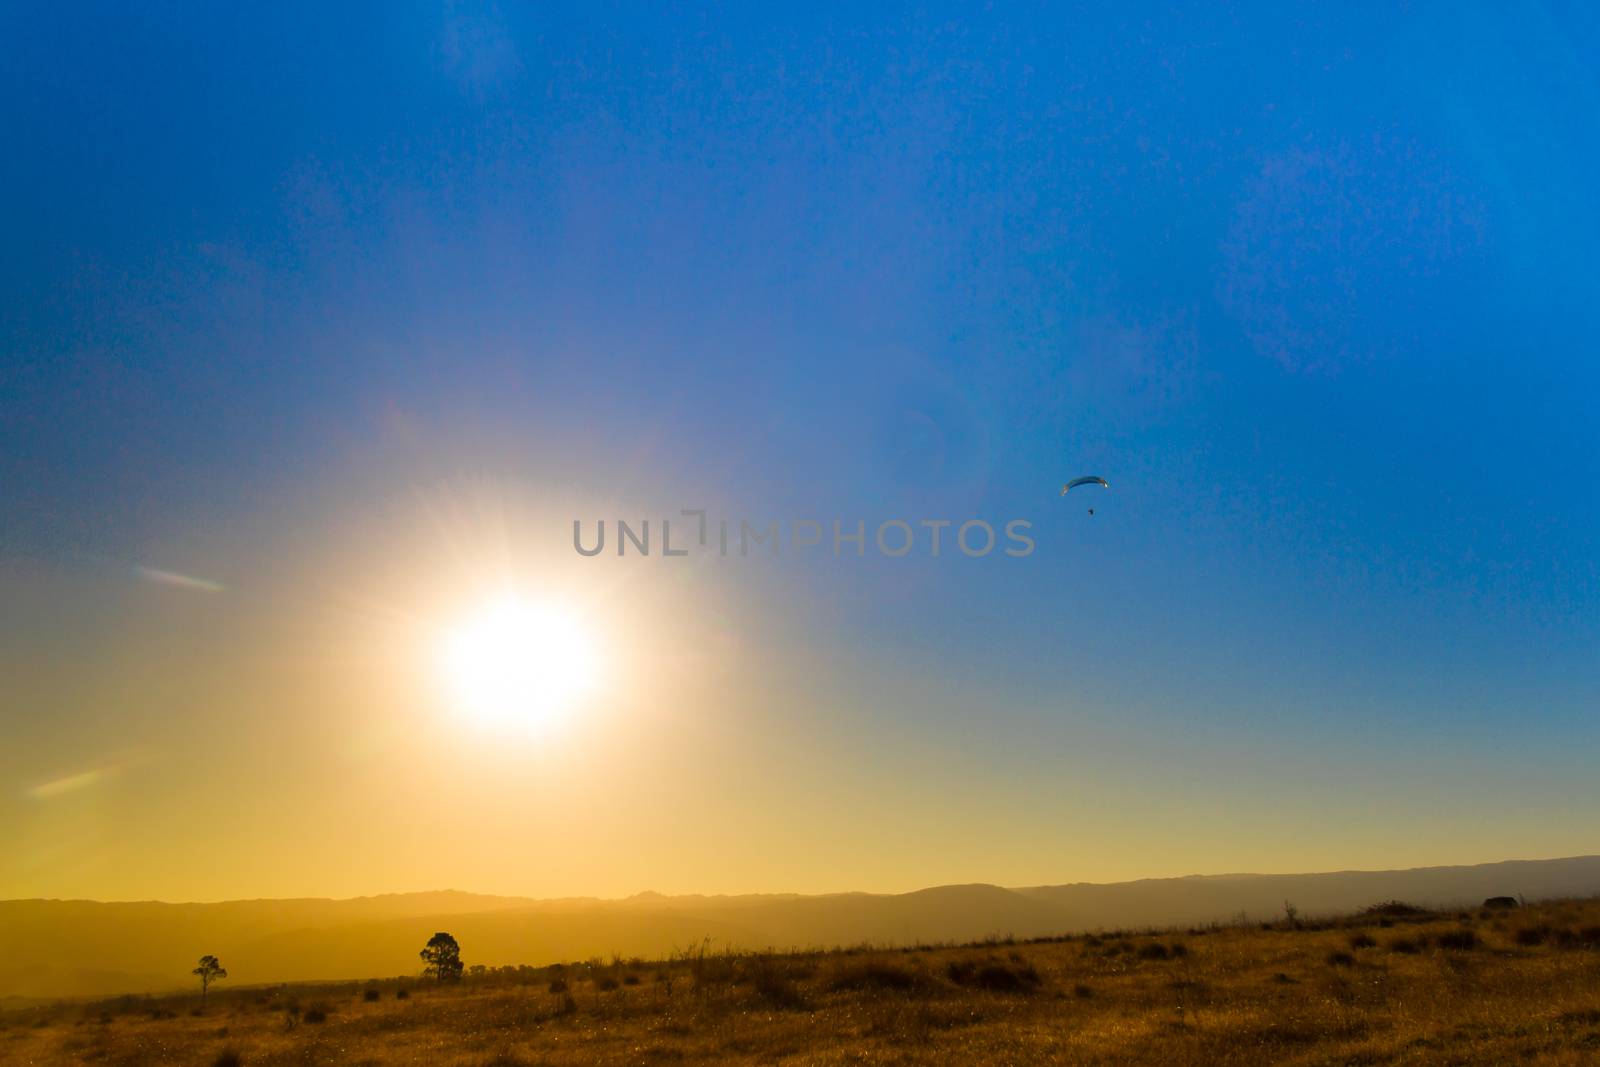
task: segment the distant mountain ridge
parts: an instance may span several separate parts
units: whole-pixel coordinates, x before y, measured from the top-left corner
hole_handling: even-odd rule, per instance
[[[417,952],[432,932],[446,928],[458,938],[468,963],[532,965],[610,955],[657,957],[710,938],[714,946],[752,949],[973,940],[992,935],[1036,936],[1114,928],[1180,926],[1278,916],[1288,900],[1305,916],[1346,912],[1389,898],[1440,906],[1477,903],[1489,896],[1510,895],[1538,899],[1600,894],[1600,856],[1384,871],[1352,871],[1286,875],[1220,875],[1008,889],[986,884],[940,886],[902,894],[841,893],[821,895],[665,896],[648,892],[617,900],[574,898],[550,900],[482,895],[450,890],[332,900],[318,898],[191,903],[0,900],[0,997],[88,996],[160,991],[183,987],[198,955],[219,954],[237,984],[401,975],[418,970]]]

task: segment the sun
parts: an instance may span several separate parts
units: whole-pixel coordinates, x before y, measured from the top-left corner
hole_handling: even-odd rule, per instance
[[[598,687],[601,660],[588,627],[579,614],[561,605],[530,602],[510,594],[494,599],[445,634],[441,650],[442,672],[453,710],[474,723],[495,728],[542,732],[566,719]]]

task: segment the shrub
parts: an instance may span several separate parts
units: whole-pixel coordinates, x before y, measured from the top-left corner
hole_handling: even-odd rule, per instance
[[[616,990],[619,986],[618,980],[610,975],[605,975],[595,980],[595,985],[600,991],[607,992]]]
[[[622,984],[629,986],[635,986],[640,984],[641,980],[637,974],[630,972],[625,975],[622,980]]]
[[[243,1061],[239,1052],[230,1048],[220,1052],[212,1062],[213,1067],[241,1067]]]
[[[741,979],[749,982],[757,996],[768,1006],[788,1010],[807,1008],[808,1003],[795,982],[795,975],[807,973],[805,968],[796,966],[793,961],[765,954],[760,954],[747,958]]]
[[[1391,952],[1406,954],[1415,954],[1421,951],[1421,947],[1417,941],[1405,937],[1393,939],[1388,946]]]
[[[978,962],[971,960],[956,960],[950,962],[946,968],[946,975],[950,981],[958,985],[970,985],[978,967]]]
[[[1328,954],[1326,958],[1327,963],[1331,966],[1351,966],[1355,963],[1355,959],[1350,953],[1342,951],[1335,951]]]
[[[1093,995],[1093,989],[1087,984],[1080,983],[1075,985],[1073,991],[1074,995],[1080,999],[1090,999]]]
[[[1357,950],[1375,947],[1377,943],[1373,937],[1365,932],[1358,932],[1351,935],[1348,939],[1349,948]]]
[[[1137,958],[1147,960],[1165,960],[1169,958],[1169,953],[1166,946],[1158,942],[1153,942],[1141,946],[1137,951]]]
[[[1037,984],[1037,975],[1030,978],[1027,971],[999,965],[991,965],[980,968],[975,977],[974,983],[978,988],[998,992],[1019,992]]]
[[[1182,942],[1173,942],[1169,947],[1170,956],[1175,959],[1186,958],[1189,953],[1187,945]]]
[[[1520,946],[1531,947],[1540,945],[1546,942],[1550,936],[1550,929],[1545,926],[1519,928],[1514,935],[1515,943]]]
[[[947,969],[947,975],[954,984],[996,992],[1018,993],[1031,991],[1039,985],[1040,980],[1037,971],[1030,965],[1011,967],[999,962],[984,963],[971,960],[953,961]]]
[[[1381,916],[1395,918],[1402,918],[1419,917],[1427,914],[1425,909],[1397,900],[1392,900],[1369,906],[1363,910],[1362,914],[1373,916]]]
[[[315,1002],[304,1011],[302,1018],[305,1023],[318,1024],[325,1022],[330,1010],[327,1005],[321,1002]]]
[[[396,990],[395,999],[401,1000],[408,999],[409,995],[409,991],[403,987]]]
[[[773,1007],[790,1010],[802,1009],[808,1006],[806,999],[798,987],[792,980],[775,968],[762,968],[755,976],[752,984],[755,991],[762,1001]]]
[[[866,990],[907,991],[926,985],[926,980],[920,972],[885,961],[868,960],[846,966],[835,972],[827,985],[831,991],[862,991]]]
[[[380,993],[378,989],[374,988],[369,988],[364,991],[363,1000],[367,1002],[377,1002],[380,998]]]
[[[548,991],[552,994],[558,995],[567,993],[569,988],[568,983],[565,978],[559,976],[552,979],[548,985]]]
[[[1462,929],[1439,934],[1436,939],[1437,946],[1444,949],[1462,951],[1474,949],[1479,943],[1476,935],[1471,929]]]

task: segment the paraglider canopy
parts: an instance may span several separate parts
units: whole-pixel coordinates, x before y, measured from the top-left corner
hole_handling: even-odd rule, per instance
[[[1080,486],[1092,484],[1102,486],[1100,487],[1109,488],[1109,483],[1103,478],[1096,476],[1084,476],[1072,480],[1063,486],[1061,491],[1061,495],[1065,495],[1072,489]]]

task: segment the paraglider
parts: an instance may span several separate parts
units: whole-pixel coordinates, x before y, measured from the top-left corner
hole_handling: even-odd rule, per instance
[[[1094,484],[1105,488],[1109,488],[1109,483],[1103,478],[1096,476],[1084,476],[1072,480],[1063,486],[1060,494],[1064,496],[1072,489],[1083,485]]]
[[[1086,485],[1097,485],[1104,488],[1109,488],[1109,484],[1105,479],[1098,476],[1082,476],[1074,479],[1065,484],[1061,490],[1061,495],[1065,496],[1074,488]],[[1089,515],[1094,515],[1094,507],[1087,510]]]

